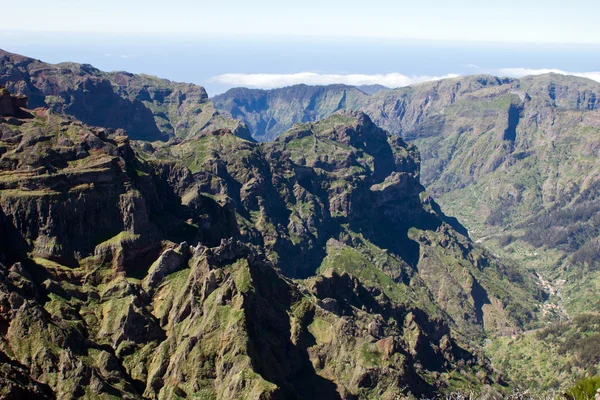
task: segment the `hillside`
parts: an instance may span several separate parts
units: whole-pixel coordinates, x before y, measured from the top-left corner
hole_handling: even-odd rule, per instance
[[[255,122],[275,115],[283,122],[289,116],[309,122],[312,115],[326,115],[331,107],[363,110],[379,125],[413,143],[419,148],[422,159],[421,178],[428,192],[436,198],[445,212],[458,218],[475,241],[502,259],[534,272],[540,284],[550,295],[542,307],[542,315],[549,320],[580,320],[590,313],[596,313],[600,304],[597,293],[600,283],[600,219],[598,198],[600,134],[600,84],[585,78],[548,74],[517,79],[498,78],[487,76],[470,76],[425,83],[395,90],[382,91],[370,96],[352,94],[353,101],[344,103],[342,99],[351,91],[334,88],[300,88],[312,96],[308,102],[297,94],[297,87],[251,92],[269,101],[256,109],[234,90],[214,98],[215,103],[224,113],[236,110],[235,116],[248,123],[251,131],[258,139],[277,136],[286,126],[273,125],[264,137]],[[565,380],[596,373],[600,355],[596,348],[597,326],[584,333],[574,322],[572,328],[558,329],[550,336],[529,335],[499,339],[487,350],[497,368],[509,371],[510,376],[525,387],[549,388],[564,385]],[[582,362],[561,343],[579,343],[587,349],[586,362]]]

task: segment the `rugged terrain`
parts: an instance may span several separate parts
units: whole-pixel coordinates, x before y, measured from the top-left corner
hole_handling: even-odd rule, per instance
[[[48,108],[20,109],[0,121],[0,306],[0,345],[2,394],[9,398],[189,398],[393,398],[411,393],[418,396],[464,387],[486,387],[496,393],[506,385],[478,346],[486,334],[518,332],[535,318],[536,305],[544,295],[533,287],[532,277],[504,264],[474,246],[456,220],[444,216],[419,182],[419,156],[416,148],[376,127],[364,113],[337,114],[319,123],[299,125],[268,145],[245,140],[226,128],[165,142],[131,142],[124,130],[93,127]]]
[[[0,53],[0,81],[17,94],[30,96],[30,109],[4,89],[0,103],[5,108],[0,151],[0,218],[2,243],[3,342],[0,375],[11,391],[58,397],[235,398],[391,398],[402,394],[429,395],[458,388],[483,388],[492,394],[518,382],[526,387],[552,388],[594,371],[596,325],[575,320],[535,335],[522,330],[595,308],[597,219],[596,198],[598,111],[598,84],[584,79],[551,75],[514,80],[483,76],[457,78],[399,89],[301,86],[267,91],[236,89],[210,100],[202,87],[122,72],[104,73],[90,66],[69,63],[52,65],[13,54]],[[581,345],[593,359],[565,348]],[[486,338],[495,340],[482,351]]]
[[[381,91],[369,96],[349,87],[315,87],[299,86],[268,91],[235,89],[212,99],[218,108],[248,123],[253,135],[260,140],[276,137],[293,122],[322,118],[334,109],[362,109],[379,125],[417,145],[422,155],[422,180],[428,192],[438,199],[445,212],[458,218],[476,241],[505,260],[510,260],[537,273],[540,283],[551,295],[541,311],[547,319],[567,319],[583,312],[598,312],[599,207],[598,199],[600,132],[600,83],[582,78],[549,74],[518,79],[472,76],[425,83],[395,90]],[[562,356],[535,357],[532,363],[525,354],[536,354],[534,349],[549,349],[555,354],[561,350],[544,336],[528,335],[524,344],[507,339],[506,356],[500,355],[497,364],[511,362],[515,379],[523,376],[519,371],[541,368],[545,374],[535,374],[523,384],[550,387],[566,379],[555,371],[571,369],[557,366]],[[571,360],[567,363],[574,366],[568,376],[579,376],[595,369],[577,369],[578,362]],[[596,362],[600,361],[600,352],[593,350]],[[520,347],[524,352],[510,353]]]
[[[235,89],[214,98],[215,106],[246,122],[257,139],[275,137],[294,122],[320,118],[337,109],[362,109],[379,125],[417,145],[422,155],[422,180],[429,193],[436,197],[446,212],[459,218],[475,239],[492,242],[491,247],[518,261],[539,269],[546,265],[540,272],[555,281],[567,280],[567,309],[576,312],[592,307],[593,293],[569,287],[568,282],[580,283],[583,276],[595,276],[598,242],[597,203],[598,161],[600,118],[600,84],[587,79],[551,74],[517,79],[474,76],[431,82],[394,90],[384,91],[368,96],[350,87],[312,87],[300,86],[268,91]],[[576,271],[571,271],[569,265],[576,265]]]

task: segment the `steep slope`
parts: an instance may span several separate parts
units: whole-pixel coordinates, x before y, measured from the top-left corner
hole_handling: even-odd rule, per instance
[[[524,300],[533,289],[528,278],[493,260],[456,231],[450,224],[460,227],[443,215],[418,181],[419,159],[416,149],[375,126],[365,114],[337,114],[316,124],[299,125],[270,144],[252,144],[223,131],[170,146],[154,147],[151,152],[144,152],[142,143],[137,145],[145,159],[180,159],[198,175],[198,191],[217,194],[218,201],[235,209],[243,238],[265,248],[273,261],[278,263],[286,275],[301,278],[313,275],[318,268],[324,273],[330,265],[335,269],[348,268],[345,272],[364,273],[363,267],[370,269],[369,277],[376,280],[392,279],[394,296],[401,299],[417,294],[418,304],[433,311],[437,307],[448,313],[463,333],[479,335],[482,325],[489,331],[513,331],[515,318],[524,322],[532,318],[532,307]],[[526,290],[515,287],[503,288],[501,281],[508,274],[521,281]],[[507,313],[505,309],[510,303],[513,311]],[[184,196],[191,202],[193,194]],[[437,305],[432,306],[430,296]]]
[[[513,83],[492,99],[475,97],[484,91],[475,92],[473,96],[445,108],[446,120],[454,120],[438,137],[414,139],[434,161],[429,163],[428,190],[436,196],[446,211],[459,218],[476,238],[494,237],[491,247],[510,245],[504,255],[535,268],[547,278],[554,280],[566,279],[565,306],[572,312],[593,309],[594,293],[580,289],[582,276],[595,276],[595,250],[598,234],[596,188],[599,177],[598,150],[600,143],[600,114],[596,100],[600,92],[600,84],[585,79],[549,75],[522,79],[518,84]],[[472,112],[477,109],[482,110],[478,115]]]
[[[0,358],[9,360],[0,369],[0,380],[10,382],[9,399],[27,393],[46,398],[262,398],[395,398],[410,392],[420,396],[467,385],[478,386],[501,383],[474,341],[486,330],[518,330],[522,314],[532,314],[536,301],[529,293],[529,276],[518,276],[474,246],[448,224],[418,182],[418,155],[413,147],[377,128],[365,115],[338,115],[315,125],[297,127],[271,145],[248,142],[223,129],[172,143],[130,143],[124,132],[89,126],[46,109],[35,109],[25,119],[12,116],[0,120],[0,233]],[[521,306],[516,314],[505,308],[509,303]],[[298,281],[287,276],[312,276]],[[305,251],[307,259],[293,260]]]
[[[125,129],[132,138],[154,141],[197,134],[201,131],[222,128],[228,128],[245,137],[249,134],[244,126],[236,121],[221,117],[210,101],[203,87],[185,83],[177,83],[147,75],[136,75],[125,72],[103,72],[87,64],[63,63],[54,65],[0,50],[0,84],[15,93],[28,96],[31,107],[50,107],[53,111],[70,115],[88,124],[116,129]]]
[[[216,108],[246,122],[254,137],[262,141],[271,140],[291,128],[294,123],[315,121],[326,117],[337,110],[363,110],[378,124],[393,133],[399,133],[411,140],[422,132],[427,135],[436,134],[440,124],[440,109],[453,103],[459,98],[481,89],[503,85],[515,80],[481,75],[427,82],[403,88],[391,90],[380,90],[370,95],[354,87],[342,85],[316,86],[298,85],[279,89],[267,90],[235,88],[213,98]]]

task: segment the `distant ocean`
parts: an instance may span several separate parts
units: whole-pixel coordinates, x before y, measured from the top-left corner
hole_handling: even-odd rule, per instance
[[[215,76],[227,73],[270,73],[285,74],[303,72],[312,72],[332,74],[375,74],[400,73],[406,75],[422,75],[439,76],[450,74],[494,73],[505,68],[545,69],[550,68],[574,72],[600,71],[600,46],[588,45],[513,44],[501,43],[455,42],[383,39],[287,37],[276,38],[254,37],[223,37],[168,35],[157,36],[141,35],[0,32],[0,48],[52,63],[67,61],[91,64],[102,70],[123,70],[135,73],[146,73],[177,81],[191,82],[205,86],[211,96],[226,91],[230,86],[210,80]]]

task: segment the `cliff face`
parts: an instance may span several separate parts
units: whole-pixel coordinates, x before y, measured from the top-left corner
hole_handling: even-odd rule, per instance
[[[456,230],[462,228],[442,214],[419,183],[419,156],[415,148],[375,126],[365,114],[337,114],[322,122],[298,126],[271,144],[256,144],[223,129],[168,143],[130,142],[124,131],[93,127],[45,109],[35,109],[31,118],[0,122],[0,300],[0,357],[7,360],[0,371],[0,381],[9,383],[8,398],[24,393],[41,398],[170,398],[196,396],[224,399],[243,398],[392,398],[408,393],[429,394],[455,386],[458,367],[475,386],[501,382],[475,344],[486,331],[517,331],[537,300],[532,297],[527,276],[514,277],[512,270],[487,256]],[[507,303],[516,304],[517,313],[506,308]]]
[[[366,102],[369,97],[366,93],[355,87],[343,85],[317,86],[298,85],[274,90],[267,90],[240,88],[234,88],[224,94],[215,96],[212,100],[217,109],[237,119],[245,121],[251,131],[254,138],[259,141],[271,141],[297,123],[316,121],[323,119],[340,110],[357,110]]]

